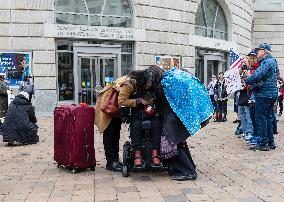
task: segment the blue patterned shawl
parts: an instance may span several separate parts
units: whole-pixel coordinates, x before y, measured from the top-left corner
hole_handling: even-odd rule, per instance
[[[166,97],[171,107],[176,114],[183,123],[189,133],[193,136],[199,131],[201,127],[200,124],[208,119],[213,113],[213,107],[211,103],[210,98],[205,87],[200,80],[199,80],[191,74],[187,72],[174,68],[168,71],[163,75],[162,83]]]

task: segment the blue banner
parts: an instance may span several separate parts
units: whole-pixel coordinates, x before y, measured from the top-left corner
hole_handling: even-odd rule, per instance
[[[11,86],[17,86],[23,81],[26,76],[30,76],[31,62],[31,53],[19,52],[5,52],[7,53],[2,52],[1,54],[0,52],[0,73],[4,73],[5,75],[5,79],[8,85]]]

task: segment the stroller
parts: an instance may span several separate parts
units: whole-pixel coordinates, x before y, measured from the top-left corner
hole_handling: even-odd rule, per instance
[[[130,141],[126,141],[123,146],[123,161],[122,174],[124,177],[128,177],[131,170],[132,171],[136,171],[155,170],[159,170],[168,171],[168,165],[166,161],[162,161],[162,159],[161,158],[162,165],[157,167],[157,166],[152,165],[151,161],[152,159],[151,152],[152,148],[152,144],[151,129],[152,128],[151,121],[148,119],[142,119],[142,144],[141,148],[143,163],[142,167],[138,168],[134,167],[134,149],[131,142],[131,138],[130,136]],[[130,124],[131,120],[131,110],[130,108],[126,108],[124,109],[123,110],[122,117],[122,121],[125,123]]]

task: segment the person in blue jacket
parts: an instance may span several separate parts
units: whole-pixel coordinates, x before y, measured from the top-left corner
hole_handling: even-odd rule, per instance
[[[266,151],[276,148],[274,141],[273,132],[273,116],[274,112],[273,110],[273,106],[276,101],[278,94],[277,82],[278,78],[279,70],[277,62],[271,54],[271,47],[268,43],[263,43],[256,48],[258,60],[260,61],[260,65],[251,76],[248,71],[246,74],[245,83],[249,85],[253,85],[257,86],[254,91],[255,101],[256,126],[257,132],[259,137],[256,145],[250,148],[254,150]]]

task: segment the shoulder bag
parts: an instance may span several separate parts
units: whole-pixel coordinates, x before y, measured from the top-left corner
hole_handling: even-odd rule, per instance
[[[105,102],[102,104],[101,111],[111,116],[117,116],[119,114],[118,97],[119,92],[114,88],[110,88],[111,92],[106,98]]]

